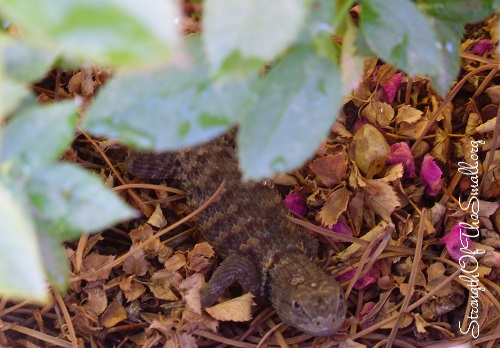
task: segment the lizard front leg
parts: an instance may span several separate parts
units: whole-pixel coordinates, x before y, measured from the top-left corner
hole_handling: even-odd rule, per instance
[[[236,280],[243,288],[245,290],[255,295],[260,295],[261,287],[261,277],[259,271],[254,263],[246,256],[236,254],[232,254],[226,258],[216,270],[207,284],[200,291],[202,308],[208,307],[214,304],[219,296]]]

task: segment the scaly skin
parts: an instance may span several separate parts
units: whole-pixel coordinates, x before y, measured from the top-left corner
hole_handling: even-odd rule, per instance
[[[174,176],[179,179],[191,205],[197,207],[213,194],[225,178],[226,183],[222,193],[213,203],[196,218],[201,231],[221,256],[225,258],[208,283],[201,291],[202,307],[211,306],[228,286],[235,280],[254,295],[269,297],[282,320],[290,325],[313,335],[322,336],[334,334],[340,327],[346,315],[346,305],[342,289],[339,284],[316,265],[314,261],[317,255],[317,241],[304,229],[291,223],[286,217],[287,213],[281,198],[275,190],[256,183],[243,183],[237,165],[233,134],[229,134],[203,145],[177,153],[151,154],[132,152],[126,160],[127,169],[136,176],[160,179]]]

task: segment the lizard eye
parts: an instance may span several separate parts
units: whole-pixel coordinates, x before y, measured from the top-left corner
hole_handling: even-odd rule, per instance
[[[292,301],[292,307],[294,311],[300,311],[301,309],[301,307],[299,303],[294,299]]]

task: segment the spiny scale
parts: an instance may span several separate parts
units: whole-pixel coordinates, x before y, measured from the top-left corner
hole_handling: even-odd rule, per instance
[[[196,217],[200,230],[221,256],[226,257],[234,252],[248,254],[265,271],[279,259],[283,253],[301,253],[312,259],[316,258],[317,242],[309,233],[293,224],[286,219],[287,212],[277,191],[258,183],[243,183],[237,164],[237,158],[234,148],[234,132],[210,142],[191,149],[174,153],[148,154],[132,152],[127,159],[127,169],[133,174],[141,177],[158,178],[175,177],[179,179],[190,204],[197,207],[212,195],[225,178],[226,182],[222,193],[210,206]]]

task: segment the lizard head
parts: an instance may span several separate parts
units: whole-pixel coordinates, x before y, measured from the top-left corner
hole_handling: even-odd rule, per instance
[[[298,329],[316,336],[327,336],[336,333],[344,321],[346,314],[346,303],[343,290],[336,280],[328,276],[309,259],[300,257],[300,260],[286,261],[282,262],[276,266],[271,277],[271,295],[273,304],[281,319],[288,324]]]

